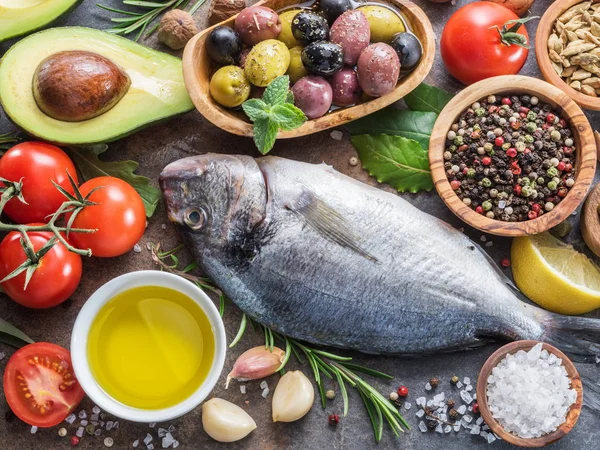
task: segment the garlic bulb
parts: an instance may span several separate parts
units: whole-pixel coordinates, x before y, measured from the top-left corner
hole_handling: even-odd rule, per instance
[[[263,378],[274,374],[280,366],[285,357],[285,352],[279,348],[274,347],[272,352],[264,346],[257,346],[243,353],[236,361],[232,370],[228,375],[226,383],[226,390],[232,378],[241,381],[253,380]]]
[[[256,423],[243,409],[232,403],[219,398],[213,398],[202,405],[202,424],[205,431],[210,437],[219,442],[234,442],[242,439],[256,428]]]
[[[292,422],[301,418],[309,412],[314,402],[314,389],[310,380],[300,371],[292,371],[285,374],[280,380],[276,387],[272,401],[272,414],[274,422]]]

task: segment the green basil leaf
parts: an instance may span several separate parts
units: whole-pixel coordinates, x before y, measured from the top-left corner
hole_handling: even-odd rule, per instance
[[[267,86],[263,95],[262,100],[268,105],[274,105],[286,103],[288,95],[289,89],[289,76],[285,75],[278,77],[274,80]]]
[[[259,99],[249,99],[242,104],[242,108],[245,113],[249,118],[253,122],[259,119],[264,118],[268,118],[269,115],[267,111],[268,110],[268,106],[263,100]]]
[[[34,342],[31,338],[21,331],[9,323],[4,320],[0,318],[0,341],[9,345],[19,348],[23,346]]]
[[[279,128],[283,130],[292,130],[301,126],[307,119],[304,113],[298,108],[291,104],[287,103],[286,104],[276,105],[272,107],[270,116],[271,120],[275,121]]]
[[[416,111],[433,112],[439,115],[445,106],[453,97],[453,95],[443,90],[436,87],[422,83],[403,98],[409,109]]]
[[[254,141],[259,151],[264,155],[268,153],[272,148],[276,140],[278,130],[278,126],[275,122],[268,119],[260,119],[254,122]]]
[[[99,155],[105,152],[108,147],[105,143],[97,145],[70,147],[65,149],[78,168],[84,180],[88,180],[94,178],[102,176],[111,176],[119,178],[131,185],[140,195],[144,203],[147,217],[151,217],[157,206],[161,196],[160,190],[150,185],[150,179],[146,177],[138,175],[134,173],[140,164],[134,161],[104,162],[99,159]]]
[[[351,137],[351,141],[358,153],[364,168],[381,183],[387,183],[400,192],[417,192],[421,190],[431,190],[434,186],[429,167],[427,151],[416,141],[400,136],[379,135],[375,136],[364,134]]]
[[[431,132],[438,116],[432,112],[410,111],[397,109],[388,107],[362,118],[346,124],[346,127],[352,135],[368,134],[375,135],[383,134],[401,136],[410,139],[414,139],[424,148],[428,148]]]

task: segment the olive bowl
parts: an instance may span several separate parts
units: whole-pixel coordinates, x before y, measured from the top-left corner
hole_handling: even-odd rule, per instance
[[[299,128],[289,131],[279,131],[276,138],[292,138],[311,134],[344,124],[375,112],[399,100],[418,86],[425,78],[432,68],[435,54],[435,36],[431,23],[423,10],[413,3],[405,0],[380,0],[380,3],[386,3],[398,9],[408,24],[410,29],[419,39],[423,48],[423,55],[417,66],[409,73],[402,76],[393,91],[383,96],[349,107],[337,109],[317,119],[308,120]],[[187,90],[197,110],[209,121],[224,130],[237,135],[249,137],[253,136],[253,127],[242,111],[224,107],[215,102],[209,91],[209,85],[214,66],[210,60],[205,45],[207,37],[215,27],[224,25],[232,28],[237,15],[204,30],[192,38],[185,47],[183,58],[183,72]],[[262,0],[254,5],[265,6],[277,11],[301,4],[298,0]]]
[[[436,121],[431,135],[429,153],[430,168],[435,186],[441,198],[452,212],[469,225],[484,232],[496,235],[513,237],[537,234],[546,231],[567,219],[583,201],[592,183],[596,167],[596,145],[592,129],[583,111],[569,96],[555,86],[535,78],[517,75],[506,75],[483,80],[468,87],[455,96],[444,108]],[[491,95],[523,95],[521,94],[536,95],[540,100],[553,106],[569,124],[573,132],[573,137],[576,148],[575,183],[561,202],[553,210],[534,219],[520,222],[506,222],[489,218],[476,212],[469,206],[465,205],[452,188],[446,174],[443,154],[446,147],[447,133],[460,115],[474,103]]]

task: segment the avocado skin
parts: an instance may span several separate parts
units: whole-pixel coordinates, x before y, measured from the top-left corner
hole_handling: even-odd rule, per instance
[[[30,135],[46,142],[72,146],[113,142],[146,127],[195,109],[184,85],[181,59],[141,45],[119,36],[95,29],[80,27],[64,27],[47,29],[31,35],[14,44],[4,55],[0,62],[0,102],[9,120]],[[95,52],[106,57],[126,71],[133,81],[130,89],[112,109],[97,117],[78,123],[56,121],[42,112],[35,101],[33,93],[33,79],[36,68],[48,54],[48,48],[56,53],[67,50],[85,50]]]
[[[22,37],[49,27],[70,13],[78,6],[84,1],[82,0],[73,0],[73,3],[68,9],[61,12],[55,16],[50,13],[46,22],[42,23],[30,23],[27,17],[23,17],[23,27],[20,32],[15,33],[5,36],[0,35],[0,43],[4,42],[11,39]]]

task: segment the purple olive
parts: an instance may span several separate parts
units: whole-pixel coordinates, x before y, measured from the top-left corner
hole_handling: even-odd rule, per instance
[[[253,46],[265,40],[272,39],[276,39],[282,28],[282,23],[277,13],[272,9],[262,6],[253,6],[243,9],[236,18],[234,27],[244,43],[249,46]]]
[[[315,76],[306,76],[297,81],[292,88],[294,96],[294,102],[296,106],[302,110],[309,119],[314,119],[322,116],[328,112],[331,106],[333,94],[332,89],[328,81],[321,77]]]
[[[362,94],[362,90],[358,82],[358,78],[356,72],[351,68],[345,68],[336,73],[330,78],[330,82],[333,93],[333,105],[340,106],[340,107],[349,106],[357,103],[360,101]]]
[[[390,45],[381,42],[370,45],[364,49],[358,60],[357,67],[358,78],[360,86],[367,95],[374,97],[382,96],[392,91],[395,87],[397,83],[400,71],[400,62],[397,53]]]
[[[362,51],[369,45],[370,37],[370,30],[369,23],[364,13],[359,10],[352,10],[344,13],[336,19],[331,28],[330,35],[330,41],[336,43],[342,47],[344,56],[344,64],[351,66],[355,65]]]

